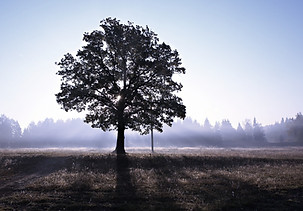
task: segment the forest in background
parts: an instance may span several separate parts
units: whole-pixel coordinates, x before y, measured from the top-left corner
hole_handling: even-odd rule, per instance
[[[233,128],[229,120],[224,120],[217,122],[212,126],[207,118],[202,125],[190,118],[180,121],[174,122],[172,127],[164,126],[164,133],[154,133],[155,147],[251,147],[286,146],[296,146],[303,145],[303,115],[299,112],[295,118],[282,118],[282,120],[271,125],[263,126],[254,118],[253,121],[247,120],[242,124],[239,123],[237,128]],[[80,147],[109,148],[114,147],[116,139],[116,131],[105,132],[100,129],[93,129],[81,119],[61,120],[55,121],[52,119],[46,119],[37,123],[32,122],[29,126],[22,131],[18,121],[9,118],[4,115],[0,115],[0,148],[17,148],[64,147]],[[126,147],[146,147],[150,146],[150,135],[141,135],[136,132],[131,131],[127,131],[125,137]]]

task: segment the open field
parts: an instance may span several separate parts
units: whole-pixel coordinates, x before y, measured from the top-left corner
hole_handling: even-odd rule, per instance
[[[163,149],[152,155],[143,150],[137,151],[129,149],[130,153],[126,156],[118,156],[108,153],[100,153],[95,150],[88,151],[78,150],[0,150],[0,210],[124,210],[228,210],[232,209],[241,210],[301,210],[303,206],[303,148],[271,149],[191,149],[185,149],[172,151]]]

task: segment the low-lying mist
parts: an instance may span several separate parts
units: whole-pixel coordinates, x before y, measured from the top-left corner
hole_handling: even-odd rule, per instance
[[[239,124],[237,128],[233,128],[229,120],[223,120],[221,123],[217,122],[213,127],[206,118],[203,126],[189,118],[182,121],[177,121],[173,123],[172,127],[164,126],[164,133],[154,132],[154,146],[157,147],[256,147],[279,146],[298,146],[303,144],[303,118],[300,112],[295,118],[287,119],[282,119],[281,122],[270,125],[264,127],[255,120],[251,121],[246,121],[243,125]],[[0,148],[40,148],[63,147],[78,147],[101,148],[114,148],[116,141],[116,131],[105,132],[100,129],[92,129],[89,124],[84,123],[82,119],[73,119],[65,121],[61,120],[56,121],[49,119],[36,123],[32,123],[22,132],[18,122],[3,115],[0,118]],[[142,135],[133,131],[127,130],[125,134],[125,147],[150,147],[151,135]]]

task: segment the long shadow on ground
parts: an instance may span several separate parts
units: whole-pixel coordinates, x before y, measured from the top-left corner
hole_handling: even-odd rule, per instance
[[[126,208],[124,209],[130,208],[136,204],[137,204],[139,199],[136,194],[136,190],[135,186],[132,181],[130,173],[130,167],[129,160],[127,156],[128,155],[117,155],[116,162],[116,191],[115,189],[116,195],[116,201],[120,204],[115,204],[116,207]]]
[[[39,210],[43,209],[56,210],[152,210],[231,210],[300,210],[303,206],[303,192],[302,177],[298,176],[296,188],[286,186],[281,189],[273,187],[265,188],[242,178],[233,176],[240,167],[252,168],[265,166],[279,168],[283,171],[284,166],[294,166],[300,175],[303,171],[303,159],[276,159],[258,158],[190,156],[158,155],[134,155],[120,156],[106,155],[64,156],[49,156],[45,155],[33,156],[0,156],[0,210]],[[272,173],[271,178],[278,176]]]

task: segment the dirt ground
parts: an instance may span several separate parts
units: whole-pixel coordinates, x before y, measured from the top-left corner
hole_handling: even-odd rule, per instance
[[[36,150],[32,149],[22,150],[0,150],[0,210],[301,210],[303,206],[303,148],[255,149],[195,149],[188,148],[171,150],[158,148],[157,153],[151,154],[144,150],[128,149],[130,153],[125,156],[117,156],[113,154],[94,150]]]

